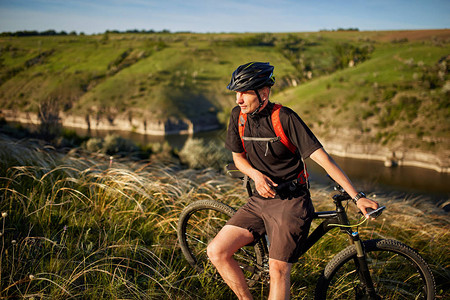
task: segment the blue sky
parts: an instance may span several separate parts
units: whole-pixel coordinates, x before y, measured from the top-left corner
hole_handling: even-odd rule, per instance
[[[97,33],[115,29],[122,31],[130,29],[147,30],[153,29],[159,31],[165,29],[172,31],[213,32],[293,32],[316,31],[323,29],[354,28],[365,30],[437,29],[450,28],[450,0],[341,0],[306,1],[300,0],[202,0],[47,0],[0,0],[0,32],[26,30],[44,31],[49,29],[80,32],[88,34]]]

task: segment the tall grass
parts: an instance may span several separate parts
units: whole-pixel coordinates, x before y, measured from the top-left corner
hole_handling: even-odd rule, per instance
[[[234,296],[223,283],[196,274],[183,258],[176,239],[176,225],[180,212],[188,203],[201,199],[215,199],[237,207],[245,201],[245,191],[239,183],[212,169],[195,170],[182,168],[178,163],[162,164],[151,161],[136,162],[122,158],[110,160],[109,155],[95,154],[76,149],[64,155],[38,142],[18,142],[0,136],[0,231],[1,235],[0,248],[0,298],[74,299],[229,299]],[[442,210],[417,200],[377,199],[389,208],[382,218],[359,229],[364,237],[395,237],[418,249],[430,264],[438,281],[440,298],[450,296],[444,285],[450,278],[448,267],[449,222]],[[329,259],[346,244],[345,237],[332,232],[311,249],[294,267],[292,291],[295,299],[311,299],[317,277]],[[328,197],[328,188],[315,186],[312,192],[316,209],[330,209],[332,204]],[[268,287],[259,287],[253,291],[257,299],[265,296]]]

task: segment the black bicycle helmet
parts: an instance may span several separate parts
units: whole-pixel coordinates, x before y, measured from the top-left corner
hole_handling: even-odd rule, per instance
[[[275,78],[273,74],[274,67],[268,63],[258,62],[251,62],[240,66],[233,72],[231,80],[227,87],[230,90],[238,92],[242,92],[250,90],[258,90],[266,86],[273,86],[275,82]]]

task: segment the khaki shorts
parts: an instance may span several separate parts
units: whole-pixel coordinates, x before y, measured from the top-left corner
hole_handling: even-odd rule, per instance
[[[269,240],[269,258],[292,263],[297,262],[300,254],[299,251],[302,243],[307,238],[314,212],[314,208],[311,201],[309,192],[306,188],[294,198],[284,199],[277,197],[273,199],[262,198],[259,196],[252,196],[247,203],[238,210],[230,219],[226,224],[237,226],[249,230],[257,240],[266,233]]]

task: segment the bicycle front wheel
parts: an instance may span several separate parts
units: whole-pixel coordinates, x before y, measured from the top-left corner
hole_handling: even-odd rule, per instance
[[[396,240],[369,240],[364,242],[367,263],[376,292],[380,299],[425,299],[430,300],[435,298],[435,283],[434,278],[429,267],[422,257],[414,250],[408,246]],[[353,245],[348,247],[336,255],[328,264],[325,269],[322,277],[320,278],[316,288],[316,299],[369,299],[366,295],[364,288],[359,279],[358,271],[355,264],[356,258],[356,250]]]
[[[207,257],[206,250],[208,244],[217,234],[227,221],[236,211],[226,204],[212,200],[201,200],[190,204],[182,212],[178,224],[177,233],[182,252],[189,263],[192,266],[200,273],[217,276],[216,270]],[[264,246],[262,241],[257,241],[254,246],[246,246],[242,248],[235,253],[234,257],[243,271],[249,285],[252,286],[264,279]]]

